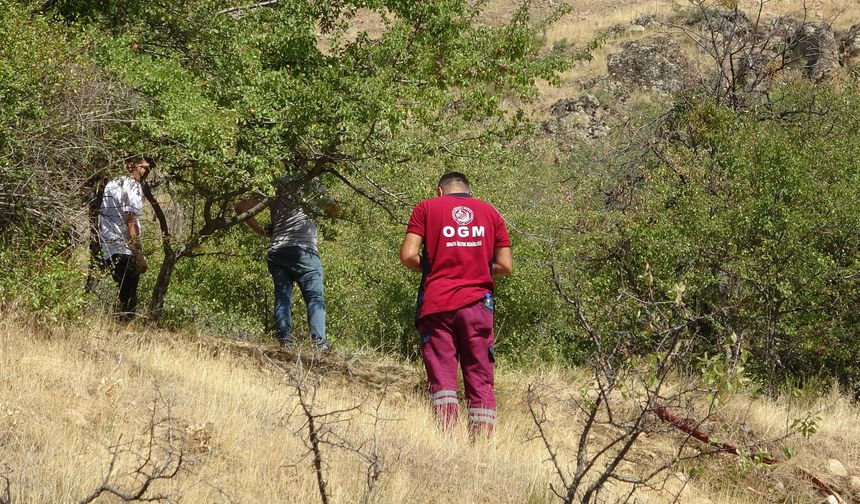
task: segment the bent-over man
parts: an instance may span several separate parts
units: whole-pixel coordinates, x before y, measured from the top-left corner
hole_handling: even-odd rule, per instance
[[[315,177],[308,185],[308,197],[303,198],[297,193],[291,193],[285,189],[292,179],[285,177],[278,182],[278,194],[270,205],[271,225],[263,228],[253,216],[245,221],[258,235],[271,239],[266,260],[274,285],[274,313],[279,343],[286,347],[293,347],[295,343],[292,333],[292,306],[293,284],[298,284],[306,306],[311,339],[316,351],[323,352],[330,350],[330,344],[326,336],[326,311],[323,280],[323,269],[319,254],[317,226],[314,217],[324,214],[336,217],[339,212],[340,206],[328,197],[326,187]],[[262,199],[257,197],[249,197],[235,206],[236,213],[242,213],[256,206]]]
[[[400,262],[411,270],[422,273],[416,314],[422,352],[434,411],[442,426],[450,427],[458,423],[459,405],[456,392],[458,363],[462,369],[470,432],[491,434],[496,421],[496,407],[493,365],[495,358],[493,320],[495,305],[493,294],[495,277],[512,273],[512,258],[509,236],[503,219],[492,205],[472,197],[469,181],[463,173],[451,172],[443,175],[438,182],[437,197],[422,201],[413,210],[400,251]]]

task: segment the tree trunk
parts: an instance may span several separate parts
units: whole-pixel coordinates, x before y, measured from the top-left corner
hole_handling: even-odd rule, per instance
[[[149,307],[149,316],[152,321],[157,322],[160,320],[165,300],[175,267],[177,261],[180,257],[173,251],[165,250],[165,254],[152,294]]]
[[[240,196],[244,190],[207,199],[204,204],[204,217],[205,223],[201,229],[189,237],[185,243],[174,249],[172,245],[172,237],[166,216],[158,200],[155,198],[149,183],[144,183],[142,187],[144,195],[151,205],[158,221],[161,232],[162,248],[165,255],[152,294],[149,307],[149,318],[154,322],[160,321],[166,296],[177,261],[184,256],[191,257],[194,250],[217,232],[243,222],[269,207],[272,201],[271,197],[261,197],[259,202],[251,208],[243,212],[228,216],[224,215],[223,208],[217,218],[210,215],[212,205],[230,196]],[[319,158],[311,170],[302,177],[294,180],[287,186],[291,190],[295,190],[305,184],[313,178],[320,175],[325,167],[330,161],[330,157]]]
[[[156,216],[161,233],[162,243],[162,247],[164,258],[159,271],[158,277],[154,286],[149,308],[149,316],[152,321],[157,322],[160,320],[165,300],[176,263],[180,256],[171,246],[171,234],[166,216],[160,204],[154,196],[152,189],[149,183],[144,183],[142,187],[145,197],[150,203]]]

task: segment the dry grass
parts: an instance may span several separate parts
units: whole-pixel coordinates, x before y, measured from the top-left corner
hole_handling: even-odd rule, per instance
[[[110,461],[107,448],[118,440],[144,442],[153,404],[163,416],[168,403],[190,460],[182,476],[155,485],[154,490],[182,495],[182,502],[320,502],[314,472],[301,439],[303,420],[296,410],[297,398],[287,379],[251,346],[197,335],[177,334],[140,328],[129,330],[105,322],[86,327],[50,331],[8,316],[0,322],[0,473],[12,481],[12,503],[77,502],[100,484]],[[549,370],[538,373],[499,372],[500,424],[494,440],[471,444],[462,430],[444,435],[437,431],[420,390],[421,371],[402,364],[332,355],[322,366],[326,375],[315,405],[319,412],[364,405],[330,428],[354,445],[369,450],[375,435],[384,470],[374,502],[553,502],[548,485],[556,482],[542,444],[534,439],[534,430],[523,399],[526,384],[539,382],[576,390],[587,381],[583,374]],[[818,472],[827,458],[838,458],[857,475],[860,471],[858,408],[836,395],[812,404],[823,416],[822,431],[810,441],[797,441],[797,463]],[[725,482],[736,470],[732,457],[719,457],[713,466],[719,472],[691,478],[681,473],[671,478],[670,489],[688,481],[681,502],[768,502],[768,481],[792,479],[788,466],[763,475],[747,474],[739,477],[750,490]],[[366,492],[366,466],[353,453],[325,446],[325,470],[334,502],[359,502]],[[729,402],[723,414],[730,423],[745,419],[762,436],[778,436],[798,406],[739,397]],[[578,436],[569,418],[560,413],[553,424],[553,438],[562,446],[573,446]],[[641,453],[670,451],[677,440],[670,436],[648,436]],[[268,347],[266,355],[292,369],[291,356]],[[667,502],[667,494],[642,494],[640,502]],[[133,459],[121,458],[118,466],[128,470]],[[374,407],[386,388],[375,424]],[[129,487],[132,481],[120,478],[115,483]],[[800,492],[809,494],[809,488],[799,483]]]
[[[189,456],[187,471],[153,489],[182,495],[182,502],[319,502],[316,478],[302,438],[303,419],[296,410],[297,397],[288,380],[253,346],[199,335],[171,333],[143,328],[124,329],[109,322],[95,322],[89,328],[49,329],[0,313],[0,475],[10,478],[14,504],[77,501],[101,484],[110,461],[108,447],[120,441],[144,443],[153,407],[163,416],[169,403]],[[320,366],[325,375],[315,406],[324,411],[363,406],[330,427],[353,446],[370,450],[375,438],[384,470],[374,502],[466,502],[535,503],[555,501],[547,486],[558,483],[543,446],[537,439],[523,398],[527,384],[538,382],[576,390],[588,381],[584,374],[555,370],[527,373],[500,371],[497,377],[501,422],[492,441],[470,444],[464,431],[443,434],[436,430],[421,389],[422,370],[399,363],[347,356],[332,356]],[[672,475],[667,487],[684,489],[680,502],[740,503],[815,502],[815,495],[791,468],[804,467],[838,486],[846,498],[860,502],[860,488],[851,487],[851,479],[831,476],[826,469],[828,459],[839,459],[856,478],[860,473],[860,409],[837,394],[821,398],[768,400],[743,396],[729,397],[720,412],[726,436],[737,434],[735,427],[745,421],[752,439],[778,438],[794,418],[809,409],[822,415],[820,431],[810,439],[793,438],[796,458],[775,468],[740,471],[733,457],[725,456]],[[546,32],[548,44],[563,39],[580,46],[602,29],[649,14],[667,15],[687,3],[669,0],[637,1],[571,1],[576,11]],[[366,465],[350,452],[324,445],[325,471],[334,502],[359,502],[366,493]],[[624,41],[643,33],[618,36],[596,52],[594,60],[568,71],[560,88],[543,87],[539,103],[547,104],[578,92],[580,79],[605,73],[606,59]],[[812,19],[831,19],[838,30],[860,21],[860,1],[808,1]],[[554,407],[553,439],[564,447],[574,446],[579,434],[559,404]],[[649,435],[642,443],[639,459],[647,462],[649,453],[669,453],[681,437]],[[800,0],[773,0],[766,5],[766,15],[803,13]],[[489,5],[486,22],[499,22],[509,11],[509,0],[492,0]],[[293,370],[293,355],[265,347],[265,355]],[[669,494],[642,493],[639,502],[666,502]],[[127,456],[118,460],[122,473],[134,462]],[[378,423],[371,414],[381,398]],[[113,480],[121,486],[135,483],[121,477]],[[537,2],[538,9],[550,9],[550,2]],[[756,3],[744,0],[743,6],[751,10]]]

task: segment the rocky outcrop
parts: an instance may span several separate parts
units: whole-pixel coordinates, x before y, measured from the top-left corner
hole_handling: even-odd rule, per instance
[[[839,47],[832,29],[827,23],[805,23],[799,27],[792,41],[792,50],[795,55],[805,59],[807,75],[812,79],[820,81],[830,78],[839,68]]]
[[[792,47],[794,38],[800,27],[801,23],[791,16],[780,16],[770,20],[766,25],[765,33],[762,34],[762,41],[766,48],[775,52],[780,53]]]
[[[588,140],[592,140],[606,136],[609,130],[605,120],[606,112],[596,97],[585,92],[577,98],[566,98],[556,101],[549,109],[551,119],[543,123],[542,128],[545,132],[555,135],[561,143],[567,143],[577,138]]]
[[[669,93],[676,91],[682,88],[689,72],[689,63],[678,43],[666,35],[659,35],[643,39],[624,43],[620,52],[609,57],[607,65],[610,77],[622,83],[637,86],[650,91]]]
[[[729,38],[737,40],[744,40],[750,38],[755,32],[754,26],[752,22],[744,12],[732,10],[726,11],[700,10],[689,19],[688,24],[696,26],[700,29],[715,33],[720,35],[724,38]]]
[[[847,34],[844,37],[840,46],[840,59],[843,63],[843,64],[855,58],[860,57],[860,22],[851,27]]]
[[[742,85],[744,90],[748,92],[766,92],[780,67],[778,54],[769,49],[762,49],[758,52],[752,52],[741,57],[738,67],[737,76],[738,82]]]

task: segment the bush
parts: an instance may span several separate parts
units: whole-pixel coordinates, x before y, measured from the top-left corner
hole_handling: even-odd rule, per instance
[[[566,281],[575,282],[593,307],[609,306],[622,290],[643,297],[654,291],[669,302],[684,303],[701,317],[691,330],[701,355],[721,352],[735,334],[751,352],[750,366],[760,380],[771,385],[822,376],[838,378],[846,387],[857,387],[856,359],[860,350],[858,315],[860,256],[860,211],[856,197],[860,174],[860,97],[855,92],[816,89],[812,85],[796,84],[772,100],[751,110],[735,111],[717,105],[706,97],[693,95],[680,100],[664,130],[670,132],[660,144],[660,157],[638,166],[638,182],[627,188],[631,200],[621,209],[598,214],[599,227],[610,230],[607,234],[589,233],[578,247],[585,262]],[[650,340],[647,328],[638,326],[635,304],[593,323],[618,325],[618,336],[638,340],[640,351],[646,351]]]
[[[85,275],[71,248],[63,248],[54,241],[18,238],[15,243],[10,243],[7,238],[0,241],[0,268],[4,273],[0,277],[0,306],[4,305],[21,308],[36,313],[46,321],[79,320],[86,305],[86,300],[83,290]]]

